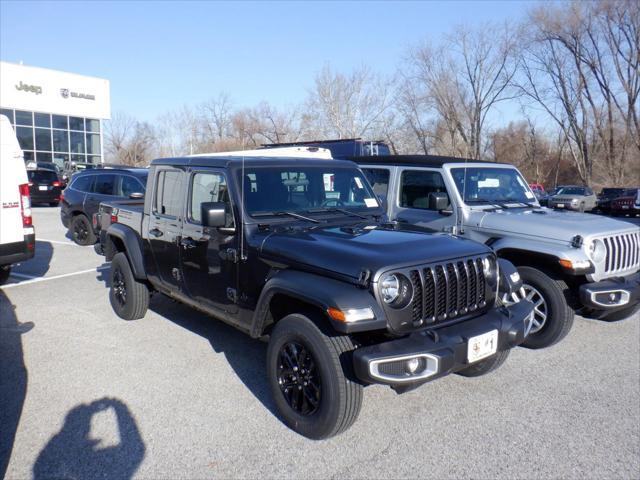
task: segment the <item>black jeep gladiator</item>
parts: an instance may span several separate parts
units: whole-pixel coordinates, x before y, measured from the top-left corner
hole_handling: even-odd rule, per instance
[[[400,393],[454,372],[467,376],[479,376],[500,367],[511,348],[523,342],[530,327],[532,304],[525,300],[507,307],[496,307],[497,292],[514,292],[521,288],[517,272],[509,262],[499,259],[485,245],[448,235],[405,231],[384,221],[384,212],[363,173],[353,162],[311,159],[191,157],[154,160],[150,168],[146,197],[142,203],[102,203],[100,217],[102,250],[111,264],[110,302],[117,315],[130,321],[144,317],[151,293],[160,292],[235,326],[255,338],[268,339],[267,374],[276,405],[285,423],[300,434],[317,439],[330,437],[351,427],[360,411],[363,385],[387,384]]]

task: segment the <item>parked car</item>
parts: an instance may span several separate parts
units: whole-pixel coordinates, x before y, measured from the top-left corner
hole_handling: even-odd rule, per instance
[[[6,116],[0,114],[0,286],[8,280],[13,264],[27,260],[33,257],[35,252],[35,232],[32,221],[29,188],[29,184],[22,151],[10,122]]]
[[[574,310],[584,317],[614,320],[630,317],[640,308],[640,228],[629,223],[603,217],[572,212],[560,212],[540,207],[520,172],[512,165],[433,156],[393,156],[356,159],[368,176],[374,175],[377,182],[386,182],[388,218],[401,225],[420,230],[452,233],[490,245],[499,257],[508,259],[517,266],[524,284],[523,291],[513,298],[503,297],[505,304],[523,296],[533,300],[536,306],[534,325],[524,345],[533,348],[547,347],[560,341],[572,329]]]
[[[534,194],[538,200],[546,196],[546,193],[543,185],[539,183],[531,183],[533,184],[529,184],[529,186],[531,190]]]
[[[640,214],[640,188],[633,189],[626,189],[625,195],[612,200],[610,209],[612,216],[629,215],[636,215]]]
[[[64,226],[69,229],[71,236],[75,242],[81,245],[90,245],[95,244],[97,238],[92,223],[93,214],[97,213],[101,201],[135,198],[144,198],[148,169],[124,168],[121,169],[91,169],[82,171],[73,175],[71,182],[67,188],[62,192],[61,203],[61,220]]]
[[[547,200],[548,208],[573,210],[581,212],[592,211],[597,205],[597,198],[592,189],[584,186],[566,186],[562,188],[554,195]]]
[[[607,214],[611,212],[611,204],[614,199],[621,197],[635,194],[635,189],[625,188],[603,188],[599,196],[598,195],[597,209],[599,212]]]
[[[454,372],[467,376],[479,376],[500,367],[511,348],[524,341],[534,305],[526,300],[504,308],[496,306],[497,295],[510,295],[520,288],[518,273],[509,262],[499,261],[487,246],[469,240],[397,229],[383,222],[384,212],[361,171],[351,162],[316,159],[193,157],[156,160],[151,163],[145,205],[125,206],[117,202],[102,203],[110,222],[103,249],[111,265],[109,300],[116,314],[127,321],[142,318],[148,309],[150,292],[160,292],[232,325],[256,339],[269,337],[266,361],[268,382],[275,405],[287,426],[309,438],[326,438],[348,429],[358,417],[364,384],[391,385],[399,394]]]
[[[51,206],[58,206],[60,199],[63,187],[58,175],[55,171],[48,169],[32,169],[27,171],[31,200],[32,204],[45,203]]]

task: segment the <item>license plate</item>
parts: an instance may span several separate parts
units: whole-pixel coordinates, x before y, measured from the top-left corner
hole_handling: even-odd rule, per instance
[[[46,186],[40,186],[38,187],[40,191],[44,191],[48,190],[48,187]]]
[[[498,342],[498,330],[492,330],[492,331],[470,338],[468,344],[468,362],[472,363],[488,357],[496,353]]]
[[[629,209],[629,206],[625,205],[624,206],[623,204],[622,209],[627,210]]]
[[[557,204],[556,207],[559,208],[563,208],[566,206],[563,204]]]

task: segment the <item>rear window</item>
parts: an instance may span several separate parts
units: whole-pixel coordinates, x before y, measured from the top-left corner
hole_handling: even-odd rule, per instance
[[[27,176],[28,174],[29,181],[37,183],[50,183],[58,180],[57,174],[52,171],[36,171],[30,170],[32,171],[27,171]]]
[[[113,195],[115,194],[114,190],[116,178],[116,175],[112,174],[106,174],[104,175],[97,175],[96,178],[93,189],[93,192],[98,194],[105,195]]]

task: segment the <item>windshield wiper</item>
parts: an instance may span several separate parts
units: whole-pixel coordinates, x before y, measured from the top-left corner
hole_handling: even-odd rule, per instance
[[[293,212],[285,211],[269,211],[265,212],[254,213],[250,216],[256,217],[279,216],[288,216],[299,219],[314,223],[321,223],[318,220],[298,214]]]
[[[502,203],[497,202],[486,199],[480,198],[478,199],[467,200],[466,204],[467,203],[484,203],[490,205],[494,207],[505,209],[509,209],[510,207]]]
[[[530,202],[525,202],[517,199],[513,199],[509,198],[510,199],[504,199],[503,201],[505,202],[518,203],[526,206],[530,208],[540,208],[540,207]]]
[[[367,219],[367,217],[354,212],[348,210],[335,207],[322,207],[324,208],[310,209],[305,212],[312,213],[333,212],[337,212],[342,213],[346,215],[357,217],[363,219]]]

